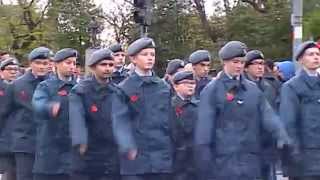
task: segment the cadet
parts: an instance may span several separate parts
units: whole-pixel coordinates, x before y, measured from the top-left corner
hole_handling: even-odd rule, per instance
[[[301,44],[298,48],[295,58],[302,67],[301,72],[283,85],[281,92],[280,115],[281,119],[285,124],[289,134],[292,138],[295,149],[290,152],[288,162],[284,162],[288,165],[288,174],[292,180],[316,180],[320,179],[320,133],[318,130],[320,123],[319,119],[320,115],[320,77],[316,70],[320,67],[320,52],[315,42],[308,41]]]
[[[133,42],[128,49],[128,54],[136,67],[134,72],[120,84],[121,93],[116,96],[112,104],[113,116],[112,114],[113,124],[113,131],[120,150],[120,169],[123,180],[169,180],[172,169],[172,144],[169,127],[170,105],[170,89],[165,81],[156,76],[152,70],[155,63],[155,44],[151,38],[142,38]]]
[[[198,50],[194,52],[189,56],[189,62],[192,63],[192,66],[194,70],[194,74],[196,78],[196,90],[195,95],[198,100],[200,97],[200,93],[205,86],[210,82],[208,75],[210,67],[210,63],[211,59],[210,53],[206,50]]]
[[[16,79],[19,71],[19,65],[16,59],[13,58],[9,58],[4,60],[1,62],[0,70],[1,74],[1,79],[3,80],[7,83],[9,83]]]
[[[12,95],[9,105],[11,113],[10,117],[12,120],[13,128],[12,126],[11,137],[12,145],[9,149],[14,153],[15,159],[17,180],[32,180],[33,178],[32,169],[34,161],[35,145],[36,139],[36,127],[34,117],[34,111],[31,103],[33,94],[36,87],[41,81],[45,80],[48,71],[48,67],[52,53],[48,48],[42,47],[38,47],[31,51],[28,57],[30,64],[31,70],[27,72],[16,80],[9,86],[9,90]]]
[[[1,62],[0,67],[1,72],[0,85],[0,170],[2,175],[1,180],[12,180],[16,179],[15,176],[15,172],[14,157],[10,150],[10,132],[12,129],[12,122],[9,115],[10,110],[10,99],[11,95],[9,94],[8,87],[11,82],[17,78],[18,67],[17,60],[13,58],[7,58]]]
[[[248,52],[246,56],[245,69],[245,77],[249,80],[255,83],[260,90],[262,91],[269,103],[276,112],[278,111],[277,91],[264,79],[265,67],[265,63],[264,56],[262,52],[257,50],[253,50]]]
[[[193,147],[194,143],[193,139],[194,131],[194,124],[197,119],[198,111],[198,105],[199,101],[194,96],[196,83],[194,77],[193,73],[189,71],[183,71],[175,74],[173,78],[173,84],[176,94],[172,99],[172,105],[174,109],[173,120],[173,136],[175,149],[174,164],[174,180],[196,180],[195,167],[193,159]]]
[[[196,156],[197,164],[204,176],[198,179],[203,179],[207,176],[212,176],[216,179],[223,180],[253,180],[261,178],[261,158],[260,151],[261,139],[260,135],[262,128],[271,133],[278,141],[279,148],[282,148],[285,144],[289,144],[289,139],[285,130],[262,93],[255,84],[245,79],[241,74],[243,72],[246,52],[246,45],[238,41],[231,41],[219,50],[219,57],[223,60],[223,71],[221,75],[207,85],[201,94],[199,110],[199,119],[196,124],[195,134]]]
[[[114,71],[112,77],[112,81],[117,84],[118,84],[125,79],[128,75],[128,69],[127,71],[124,67],[125,63],[125,59],[126,55],[124,50],[121,44],[118,43],[118,44],[111,45],[109,49],[113,52],[113,55],[115,63]]]
[[[119,163],[117,146],[114,141],[112,130],[111,111],[112,96],[116,89],[116,88],[111,81],[111,77],[114,66],[114,61],[112,56],[112,52],[108,49],[101,49],[94,52],[89,60],[88,65],[91,69],[94,75],[85,80],[82,81],[72,89],[69,98],[70,131],[72,140],[72,144],[74,148],[73,152],[72,167],[72,179],[77,180],[120,180]]]
[[[265,63],[264,56],[262,52],[257,50],[253,50],[246,53],[245,72],[245,77],[256,84],[258,88],[262,91],[265,97],[275,112],[278,112],[278,98],[277,96],[278,92],[272,86],[269,82],[264,79],[265,67]],[[271,138],[271,134],[265,131],[262,131],[262,153],[263,151],[262,171],[261,171],[264,180],[275,180],[275,172],[276,154],[276,150],[275,141]]]
[[[172,80],[175,74],[176,73],[180,71],[184,70],[184,61],[179,59],[172,59],[174,60],[169,60],[169,62],[168,62],[164,78],[167,83],[171,85],[172,84]]]
[[[174,88],[172,86],[172,81],[174,74],[180,71],[184,70],[184,61],[183,61],[179,59],[172,59],[174,60],[170,60],[167,66],[166,71],[164,78],[164,79],[168,84],[169,86],[170,84],[171,89],[171,93],[174,94]]]
[[[37,122],[37,132],[36,157],[34,167],[34,180],[60,180],[69,179],[71,159],[71,139],[69,135],[69,111],[68,96],[69,92],[76,82],[73,76],[74,68],[76,68],[76,61],[78,54],[76,50],[69,48],[65,48],[56,53],[53,60],[56,62],[56,74],[50,76],[50,78],[39,84],[35,91],[32,102],[36,112]]]

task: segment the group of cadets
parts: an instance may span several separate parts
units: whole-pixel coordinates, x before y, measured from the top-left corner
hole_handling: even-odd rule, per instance
[[[298,49],[295,58],[300,65],[299,73],[291,79],[282,84],[272,72],[273,64],[267,66],[263,53],[257,50],[247,52],[248,48],[244,43],[237,41],[230,41],[221,48],[218,55],[223,65],[223,70],[211,80],[208,75],[212,58],[207,50],[198,50],[190,54],[187,63],[179,59],[173,59],[168,63],[165,78],[159,78],[153,70],[156,59],[156,47],[152,38],[140,38],[129,45],[126,52],[120,44],[113,45],[108,48],[96,50],[86,62],[91,74],[84,78],[76,77],[75,72],[79,55],[75,49],[69,48],[62,49],[54,54],[49,48],[39,47],[30,52],[28,57],[30,68],[17,79],[19,66],[16,59],[4,56],[0,66],[1,71],[0,92],[0,167],[2,179],[11,180],[171,180],[274,180],[278,162],[281,158],[282,172],[292,180],[320,180],[320,78],[317,70],[320,66],[320,52],[318,44],[311,41],[304,42]],[[124,66],[127,56],[135,69],[128,71]]]

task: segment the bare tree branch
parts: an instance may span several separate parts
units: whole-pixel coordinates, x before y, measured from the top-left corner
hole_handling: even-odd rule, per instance
[[[52,0],[48,0],[47,3],[43,9],[39,18],[35,24],[37,26],[43,21],[45,14],[47,11],[47,10],[51,4],[52,2]]]
[[[218,35],[213,29],[210,25],[208,20],[206,14],[204,6],[204,1],[202,0],[194,0],[195,5],[201,21],[203,27],[212,41],[215,42],[217,40],[218,36]]]

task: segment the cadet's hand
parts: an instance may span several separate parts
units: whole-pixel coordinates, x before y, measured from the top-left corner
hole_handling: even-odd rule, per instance
[[[79,147],[79,151],[80,155],[84,155],[87,150],[87,147],[89,147],[85,144],[80,144]]]
[[[128,160],[135,160],[137,156],[138,151],[136,150],[138,149],[131,149],[130,151],[129,149],[127,156]]]
[[[59,112],[60,107],[60,103],[54,103],[52,106],[52,112],[51,112],[53,117],[57,117]]]

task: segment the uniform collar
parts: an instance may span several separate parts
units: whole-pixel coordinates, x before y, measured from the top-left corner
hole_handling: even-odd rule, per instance
[[[74,77],[70,77],[72,78],[68,81],[64,81],[59,78],[58,75],[54,74],[56,75],[52,75],[51,77],[52,79],[57,81],[59,86],[59,89],[65,86],[69,85],[74,86],[76,83],[76,79]]]
[[[134,71],[131,75],[132,78],[137,81],[138,85],[140,86],[145,83],[146,84],[154,83],[158,83],[162,81],[160,78],[155,75],[156,74],[152,72],[152,76],[140,76],[135,72]]]
[[[299,74],[299,76],[301,76],[305,81],[307,85],[311,88],[315,87],[316,85],[320,85],[320,79],[319,75],[315,76],[311,76],[303,69],[302,69]]]
[[[221,79],[225,86],[227,91],[231,90],[232,89],[238,90],[242,90],[246,91],[245,80],[243,76],[244,75],[240,75],[238,79],[238,80],[233,79],[228,75],[224,72],[222,72],[218,79]]]

